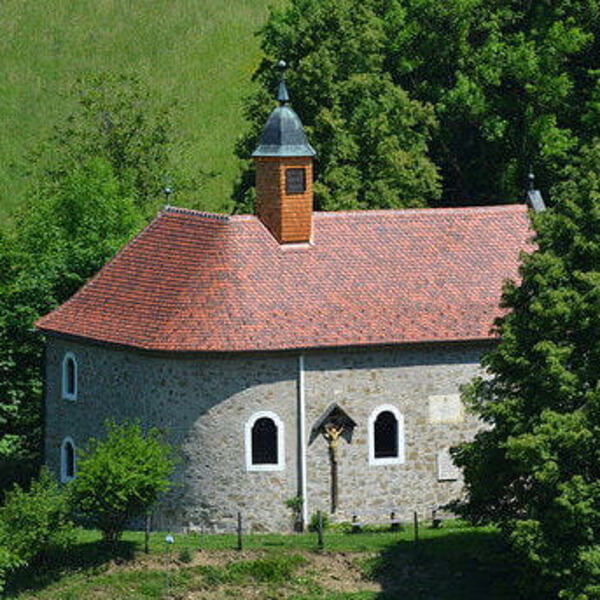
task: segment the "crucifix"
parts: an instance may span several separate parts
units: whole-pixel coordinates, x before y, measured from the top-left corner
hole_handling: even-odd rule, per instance
[[[325,425],[323,429],[323,435],[328,444],[330,461],[331,479],[331,512],[335,513],[337,508],[338,500],[338,477],[337,473],[338,453],[339,439],[344,431],[344,425],[336,425],[330,422]]]
[[[330,511],[332,514],[336,512],[339,504],[338,487],[338,472],[339,448],[341,437],[349,444],[351,442],[356,424],[352,418],[336,403],[332,403],[316,421],[312,427],[309,441],[309,445],[313,443],[317,438],[322,437],[327,443],[330,467]]]

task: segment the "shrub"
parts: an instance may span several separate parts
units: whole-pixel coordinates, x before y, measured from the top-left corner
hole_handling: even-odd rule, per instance
[[[308,527],[309,531],[314,532],[318,531],[318,513],[316,512],[311,515],[310,522]],[[330,524],[329,516],[325,512],[321,512],[322,524],[323,531],[329,528]]]
[[[66,495],[44,466],[37,479],[32,480],[30,490],[26,491],[16,484],[6,493],[4,506],[0,510],[0,588],[8,572],[36,561],[49,559],[52,553],[66,550],[73,544],[75,535],[73,525],[69,518],[69,508]]]
[[[12,571],[26,564],[25,562],[20,560],[15,556],[4,546],[0,546],[0,595],[4,591],[6,582],[7,575]]]
[[[157,429],[153,428],[144,434],[139,424],[118,424],[106,422],[107,436],[102,442],[93,438],[80,454],[77,477],[69,484],[71,502],[76,512],[100,529],[106,542],[115,544],[120,538],[126,523],[129,519],[143,515],[170,486],[169,479],[174,463],[170,446],[163,441]]]
[[[303,499],[301,496],[297,496],[289,498],[285,501],[286,507],[290,509],[292,513],[292,518],[293,526],[295,531],[302,531],[304,526],[302,517]]]
[[[0,545],[8,549],[15,559],[29,563],[37,559],[48,557],[52,551],[63,550],[71,546],[74,540],[74,529],[69,517],[69,508],[66,495],[47,468],[43,467],[38,478],[33,480],[29,492],[16,485],[6,495],[4,506],[0,510]]]

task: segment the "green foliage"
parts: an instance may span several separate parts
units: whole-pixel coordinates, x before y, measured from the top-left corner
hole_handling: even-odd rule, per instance
[[[32,173],[42,185],[42,192],[47,195],[55,190],[59,194],[64,182],[70,178],[73,171],[83,166],[91,159],[103,159],[110,165],[118,186],[118,195],[133,196],[136,205],[154,211],[161,200],[166,176],[176,179],[172,185],[185,189],[184,181],[177,175],[176,166],[170,161],[170,152],[173,141],[172,123],[173,117],[173,106],[156,106],[146,85],[138,76],[118,74],[107,71],[89,74],[79,79],[74,88],[76,108],[65,121],[56,125],[50,137],[32,154],[33,164]]]
[[[26,491],[17,485],[6,494],[5,503],[0,509],[0,589],[3,580],[8,572],[40,560],[46,560],[55,552],[63,552],[72,546],[75,538],[74,528],[69,518],[69,509],[65,493],[58,485],[47,469],[43,467],[38,478],[32,481],[30,489]]]
[[[262,31],[262,46],[267,56],[255,74],[262,88],[247,100],[246,115],[252,128],[237,146],[237,155],[247,161],[236,192],[237,210],[248,210],[253,199],[253,171],[249,159],[273,104],[276,75],[271,66],[282,55],[293,68],[289,73],[288,84],[293,107],[297,111],[318,154],[315,166],[315,205],[322,210],[423,206],[426,201],[438,198],[440,191],[437,170],[427,156],[428,144],[436,123],[432,106],[411,99],[391,78],[384,68],[386,34],[383,21],[371,2],[324,0],[299,0],[284,9],[272,13],[269,21]]]
[[[285,501],[285,506],[291,510],[294,516],[295,516],[301,513],[303,505],[303,498],[300,496],[297,496],[289,498]]]
[[[192,560],[192,553],[189,547],[185,547],[179,552],[178,556],[178,560],[183,563],[190,563]]]
[[[77,477],[70,483],[70,497],[74,509],[101,530],[106,541],[114,544],[120,539],[127,520],[144,514],[170,486],[169,478],[174,466],[170,445],[163,441],[157,429],[153,428],[144,433],[139,424],[118,424],[106,422],[107,435],[104,440],[91,439],[87,448],[79,452]]]
[[[472,409],[492,427],[455,451],[456,462],[464,468],[469,501],[462,508],[463,513],[476,521],[498,521],[521,559],[527,584],[544,590],[561,589],[563,598],[596,598],[600,584],[598,549],[600,542],[600,381],[600,141],[582,149],[554,190],[555,208],[535,216],[537,252],[523,257],[521,284],[506,286],[503,302],[510,312],[497,323],[502,342],[483,360],[492,377],[474,379],[464,394]]]
[[[5,590],[7,579],[10,573],[26,565],[23,561],[19,560],[15,555],[11,553],[7,547],[0,545],[0,594]]]
[[[319,512],[314,512],[311,516],[308,526],[308,530],[311,532],[317,532],[319,523]],[[325,512],[321,512],[321,522],[323,531],[327,530],[330,526],[330,520],[328,514]]]
[[[232,581],[241,581],[250,579],[263,583],[282,583],[289,580],[298,568],[306,564],[306,559],[300,555],[294,554],[284,554],[280,556],[270,556],[249,561],[231,563],[227,568],[227,573]]]
[[[0,284],[0,430],[3,440],[0,444],[0,456],[10,459],[23,458],[37,460],[41,443],[42,413],[41,409],[43,341],[33,328],[35,320],[67,299],[100,268],[139,227],[142,220],[131,196],[125,196],[111,166],[104,159],[90,158],[87,162],[77,165],[59,181],[42,181],[31,193],[30,206],[19,215],[14,232],[4,237],[5,245],[0,252],[7,265],[5,281]]]
[[[117,4],[111,0],[87,0],[66,4],[60,0],[26,3],[15,0],[0,2],[0,22],[4,24],[0,41],[0,78],[7,83],[0,87],[0,207],[0,223],[9,216],[10,209],[20,205],[27,178],[22,168],[15,168],[15,163],[22,163],[23,153],[45,139],[54,123],[62,121],[74,107],[73,89],[76,79],[107,68],[115,73],[137,73],[148,85],[152,113],[160,106],[178,104],[173,116],[174,129],[186,143],[178,142],[171,147],[171,158],[186,176],[195,177],[199,169],[219,174],[207,182],[206,193],[181,195],[175,187],[174,204],[207,210],[226,211],[230,209],[229,194],[238,168],[232,150],[243,120],[239,107],[242,95],[249,90],[251,72],[260,58],[259,43],[254,33],[267,17],[269,5],[282,5],[283,0],[238,0],[234,2],[173,0],[166,5],[150,0]]]
[[[200,546],[199,565],[177,565],[171,562],[170,574],[171,594],[177,597],[192,595],[223,597],[293,598],[307,600],[353,598],[423,598],[425,589],[427,597],[442,600],[473,600],[485,597],[491,600],[516,599],[513,566],[507,559],[499,533],[492,528],[473,528],[462,523],[448,522],[444,530],[422,529],[418,549],[414,545],[412,531],[365,533],[359,536],[332,532],[328,534],[328,553],[326,559],[336,561],[332,573],[336,577],[323,579],[323,556],[315,555],[315,535],[253,534],[246,536],[244,553],[233,557],[232,550],[236,545],[236,534],[202,535],[178,535],[172,547],[173,553],[187,547],[193,552]],[[14,598],[42,600],[95,597],[99,593],[112,599],[164,598],[166,555],[163,535],[153,537],[150,548],[150,564],[144,558],[123,564],[108,563],[110,556],[97,531],[78,530],[78,543],[73,549],[68,563],[52,565],[48,570],[41,569],[20,571],[10,584]],[[121,544],[141,553],[144,546],[144,532],[127,531]],[[352,593],[334,592],[342,581],[351,586]]]
[[[104,73],[81,81],[77,89],[78,105],[71,115],[31,158],[30,179],[26,203],[16,215],[12,230],[0,232],[0,393],[0,457],[8,466],[18,460],[39,461],[42,431],[42,401],[43,339],[32,328],[36,320],[66,300],[92,276],[137,232],[156,203],[163,177],[168,167],[168,152],[171,136],[167,110],[151,110],[148,92],[139,80]]]
[[[533,162],[542,189],[546,193],[575,148],[600,133],[600,73],[596,58],[600,50],[600,5],[599,0],[546,2],[493,2],[489,0],[389,0],[293,0],[284,8],[273,11],[260,36],[266,57],[256,74],[262,90],[247,100],[246,113],[252,127],[238,148],[238,155],[247,158],[271,108],[275,77],[270,66],[282,56],[290,63],[289,85],[293,104],[306,126],[318,153],[316,198],[318,208],[361,208],[417,205],[437,200],[440,192],[434,162],[443,178],[443,202],[452,204],[503,202],[522,198],[526,171]],[[252,199],[251,172],[247,166],[237,193],[240,207]]]

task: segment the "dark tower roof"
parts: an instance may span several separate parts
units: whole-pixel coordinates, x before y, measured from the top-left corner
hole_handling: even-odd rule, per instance
[[[289,96],[285,83],[284,73],[286,66],[285,61],[280,61],[277,65],[281,72],[280,81],[278,87],[277,99],[281,105],[273,110],[267,121],[260,138],[259,145],[253,153],[252,157],[279,157],[314,156],[316,153],[313,147],[309,144],[300,119],[293,109],[288,106]]]

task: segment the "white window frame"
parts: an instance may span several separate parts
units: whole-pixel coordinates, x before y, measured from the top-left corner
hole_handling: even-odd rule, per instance
[[[379,406],[371,412],[368,421],[368,439],[369,465],[374,466],[404,464],[405,460],[405,448],[404,419],[403,414],[394,406],[390,404],[385,404]],[[395,417],[397,421],[397,441],[398,455],[394,457],[375,458],[375,422],[379,414],[386,411],[391,412]]]
[[[62,365],[62,373],[61,382],[62,388],[61,390],[63,399],[70,400],[76,400],[78,393],[78,365],[76,357],[73,352],[66,352],[63,358]],[[74,389],[72,394],[68,390],[68,362],[69,360],[73,361],[74,369]]]
[[[76,475],[77,471],[76,446],[73,440],[70,436],[66,436],[63,440],[61,444],[60,451],[60,479],[62,483],[66,483],[72,480]],[[67,476],[67,463],[66,448],[67,444],[71,444],[73,451],[73,476]]]
[[[279,471],[284,470],[285,464],[284,422],[275,413],[268,411],[260,411],[255,413],[246,421],[244,437],[245,437],[245,449],[246,471]],[[252,430],[255,423],[262,418],[268,418],[273,421],[277,429],[277,454],[278,462],[267,464],[252,464]]]

